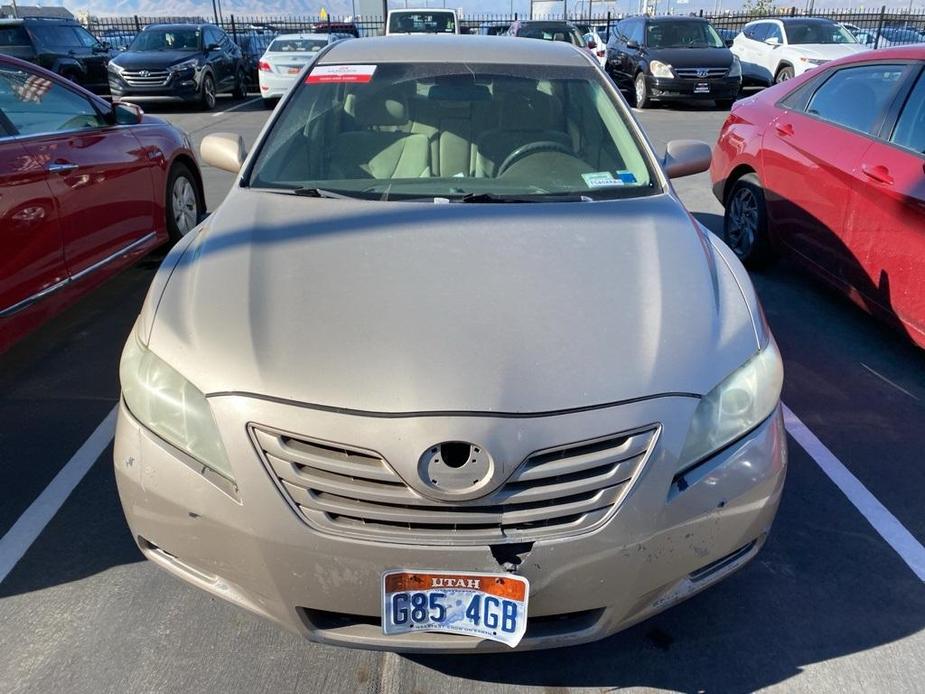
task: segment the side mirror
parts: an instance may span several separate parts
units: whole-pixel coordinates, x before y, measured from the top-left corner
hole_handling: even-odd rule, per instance
[[[103,41],[96,44],[91,50],[95,53],[104,53],[109,51],[111,47],[108,42]]]
[[[207,46],[207,51],[210,51],[209,52],[218,50],[221,48],[220,44],[216,43],[212,43]]]
[[[640,47],[639,43],[637,41],[633,40],[628,40],[626,44],[627,48],[632,49],[639,49]]]
[[[114,125],[136,125],[142,122],[144,113],[142,109],[137,105],[125,102],[113,102],[112,107],[112,114],[111,118]]]
[[[773,46],[776,46],[780,44],[779,38],[775,37],[770,37],[764,40],[767,45]]]
[[[240,135],[229,133],[216,133],[208,135],[204,138],[200,147],[200,153],[203,160],[208,165],[233,173],[238,173],[247,155],[243,139]]]
[[[703,142],[695,140],[673,140],[667,143],[665,154],[662,161],[662,166],[668,178],[678,178],[703,172],[708,170],[711,164],[712,154],[710,146]]]
[[[734,39],[726,39],[725,41],[725,45],[727,48],[731,48],[734,44]]]

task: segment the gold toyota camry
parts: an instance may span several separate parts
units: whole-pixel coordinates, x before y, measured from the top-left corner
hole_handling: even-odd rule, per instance
[[[157,273],[121,360],[122,397],[115,446],[116,479],[129,526],[144,555],[175,576],[318,642],[398,651],[463,652],[557,647],[599,639],[646,618],[721,580],[754,558],[769,534],[786,473],[786,444],[780,409],[782,362],[747,275],[734,255],[685,211],[668,179],[707,170],[711,150],[701,142],[673,141],[656,156],[613,84],[589,54],[566,44],[511,38],[412,36],[338,42],[320,51],[279,105],[249,153],[235,134],[208,135],[201,147],[206,162],[236,173],[233,189],[213,215],[174,246]]]

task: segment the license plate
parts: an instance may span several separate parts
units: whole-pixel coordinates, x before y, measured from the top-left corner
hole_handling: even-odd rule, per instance
[[[394,570],[383,573],[382,600],[382,625],[385,634],[398,634],[419,631],[461,634],[501,642],[515,648],[526,632],[529,585],[527,579],[510,574],[488,574],[461,572],[417,571]]]
[[[706,82],[696,83],[694,90],[694,93],[710,93],[710,84]]]
[[[301,67],[289,67],[287,71],[288,74],[297,74],[301,71]]]

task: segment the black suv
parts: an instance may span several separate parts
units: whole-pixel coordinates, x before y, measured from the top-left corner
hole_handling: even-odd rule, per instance
[[[43,18],[0,19],[0,53],[30,61],[59,74],[93,91],[105,94],[108,90],[107,71],[106,66],[111,56],[109,46],[99,40],[74,20],[59,18]]]
[[[740,63],[708,21],[693,17],[648,17],[642,16],[621,20],[612,31],[608,44],[606,69],[619,87],[632,90],[637,108],[645,108],[654,101],[696,99],[712,100],[721,108],[728,108],[741,91],[742,75]]]
[[[235,98],[243,98],[247,92],[247,74],[241,50],[219,27],[209,24],[162,24],[146,26],[135,38],[128,48],[109,62],[109,86],[113,99],[137,100],[141,98],[176,99],[198,103],[205,110],[215,107],[217,93],[231,92]]]

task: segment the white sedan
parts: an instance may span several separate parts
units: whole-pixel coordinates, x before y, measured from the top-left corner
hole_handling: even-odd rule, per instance
[[[287,34],[278,36],[268,47],[258,64],[258,74],[260,90],[265,106],[269,108],[280,98],[285,95],[296,80],[298,75],[306,65],[314,59],[319,51],[329,44],[352,37],[346,34],[330,33],[321,33],[317,34]]]

